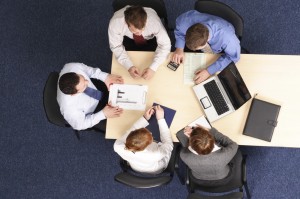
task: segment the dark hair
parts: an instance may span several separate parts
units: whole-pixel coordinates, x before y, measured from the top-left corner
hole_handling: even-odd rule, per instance
[[[186,46],[191,50],[196,50],[198,47],[203,46],[205,45],[208,39],[209,33],[208,28],[202,24],[198,23],[197,23],[188,28],[185,38],[186,40]]]
[[[66,73],[61,76],[59,80],[59,89],[65,94],[69,95],[76,94],[77,92],[76,86],[77,86],[80,80],[79,75],[73,72],[69,72],[71,73]]]
[[[142,151],[150,144],[151,144],[153,139],[151,134],[150,131],[145,128],[141,128],[131,132],[126,139],[125,147],[126,147],[125,149],[135,152],[138,151]]]
[[[197,127],[193,129],[190,135],[190,140],[189,138],[190,145],[194,151],[195,150],[198,154],[205,155],[211,153],[214,147],[215,140],[214,138],[207,130],[200,127]]]
[[[140,30],[145,27],[146,22],[147,18],[147,14],[143,7],[139,6],[131,6],[126,9],[124,13],[125,17],[125,21],[129,27],[130,23],[132,25],[136,28]]]

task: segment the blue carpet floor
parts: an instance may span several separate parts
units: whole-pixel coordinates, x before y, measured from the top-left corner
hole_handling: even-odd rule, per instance
[[[170,199],[177,198],[185,198],[187,194],[186,186],[181,186],[176,176],[169,185],[147,190],[139,190],[125,187],[115,182],[113,176],[120,171],[118,164],[118,157],[112,150],[113,141],[104,139],[104,135],[93,132],[82,132],[79,142],[70,129],[66,129],[54,126],[48,122],[43,109],[42,96],[44,84],[50,71],[59,71],[66,62],[82,62],[90,66],[99,67],[106,72],[110,71],[111,55],[108,45],[107,29],[109,20],[112,15],[111,1],[107,0],[6,0],[0,0],[0,63],[1,67],[0,80],[1,89],[0,142],[0,199],[31,198],[89,198],[114,199],[141,198],[145,199],[160,198]],[[223,0],[243,16],[245,23],[245,31],[242,45],[255,54],[300,54],[300,4],[299,0],[263,1],[255,0],[251,1]],[[242,147],[243,152],[248,154],[248,179],[250,190],[254,198],[300,198],[300,174],[298,166],[300,162],[300,150],[291,148],[253,147]],[[165,0],[168,11],[170,25],[174,26],[175,19],[180,14],[193,8],[194,0]]]

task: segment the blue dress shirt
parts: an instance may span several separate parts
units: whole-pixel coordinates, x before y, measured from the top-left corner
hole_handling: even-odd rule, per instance
[[[237,62],[240,58],[240,53],[241,49],[239,40],[235,34],[235,29],[230,23],[219,17],[199,12],[195,10],[192,10],[187,12],[180,15],[176,20],[176,28],[174,32],[176,40],[175,47],[178,48],[185,48],[185,37],[187,29],[191,26],[197,23],[201,23],[207,27],[209,31],[209,36],[208,41],[214,53],[219,53],[224,52],[224,54],[219,57],[216,62],[210,65],[207,69],[211,75],[225,68],[231,61]]]

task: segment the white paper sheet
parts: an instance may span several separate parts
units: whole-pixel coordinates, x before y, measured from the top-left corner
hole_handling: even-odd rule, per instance
[[[110,86],[109,99],[113,106],[118,106],[126,110],[145,110],[146,106],[146,99],[148,88],[148,86],[144,85],[140,85],[120,84],[112,84],[114,85]]]
[[[201,116],[187,126],[194,127],[198,126],[196,125],[198,124],[208,129],[211,129],[211,125],[210,124],[207,120],[204,115],[202,116]]]
[[[206,58],[204,53],[185,53],[184,70],[184,84],[194,84],[193,77],[194,79],[194,74],[198,69],[202,69],[206,68]]]

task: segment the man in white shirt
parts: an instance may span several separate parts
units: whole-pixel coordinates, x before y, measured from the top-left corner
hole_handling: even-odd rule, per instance
[[[71,125],[73,129],[82,130],[94,127],[102,131],[105,131],[105,123],[104,119],[116,117],[120,116],[123,110],[118,107],[113,107],[107,104],[109,86],[114,83],[123,83],[123,79],[121,76],[109,74],[101,71],[99,68],[93,68],[80,63],[67,63],[60,72],[57,91],[57,100],[60,107],[60,110],[65,120]]]
[[[124,160],[128,161],[132,169],[138,172],[153,174],[157,174],[162,172],[168,165],[171,155],[173,148],[173,144],[171,136],[170,131],[164,118],[164,110],[158,105],[153,107],[152,107],[145,112],[144,116],[139,119],[122,137],[116,140],[114,145],[114,149]],[[148,121],[155,111],[155,113],[159,128],[161,142],[157,143],[153,141],[152,133],[145,128],[149,124]]]
[[[116,57],[119,63],[125,67],[133,78],[139,78],[141,77],[147,80],[152,78],[159,66],[166,60],[171,48],[171,43],[168,35],[160,19],[157,14],[153,9],[139,6],[127,6],[115,12],[110,21],[108,31],[110,48]],[[152,64],[144,70],[142,71],[136,66],[134,66],[127,53],[127,50],[155,51],[155,55]]]

